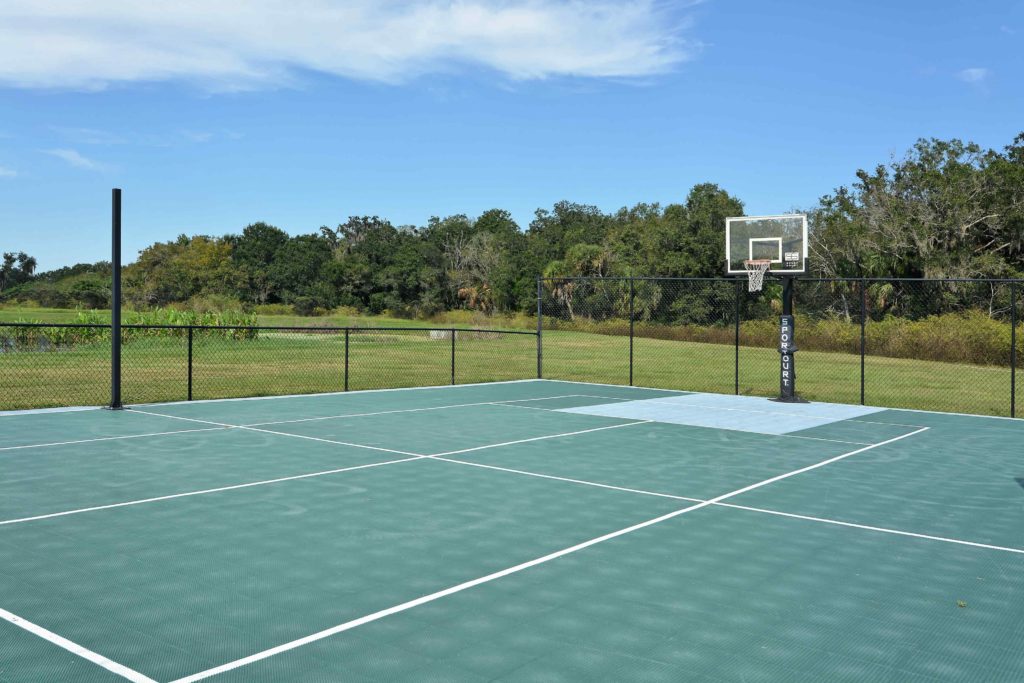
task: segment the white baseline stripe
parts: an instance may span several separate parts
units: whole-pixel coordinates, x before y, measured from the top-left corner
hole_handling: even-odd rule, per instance
[[[429,456],[415,456],[406,458],[359,465],[316,472],[289,476],[272,479],[179,493],[155,497],[64,511],[8,520],[0,520],[0,526],[10,525],[103,510],[125,507],[161,501],[242,489],[339,473],[370,468],[422,459]]]
[[[448,456],[506,446],[544,440],[577,435],[644,424],[650,424],[652,421],[634,421],[630,422],[564,433],[534,437],[468,448],[433,454],[429,457]]]
[[[124,678],[135,683],[157,683],[154,680],[134,670],[115,662],[84,647],[62,637],[40,626],[22,618],[0,607],[0,618],[53,644],[73,654]]]
[[[580,385],[603,386],[624,389],[632,389],[671,392],[683,395],[693,395],[707,392],[662,389],[653,387],[633,386],[559,379],[550,379],[522,380],[517,380],[526,382],[530,381],[550,383],[576,384]],[[926,410],[872,405],[870,406],[885,411],[911,412],[935,415],[954,415],[968,417],[974,417],[986,419],[1005,420],[1021,423],[1022,418],[1016,417],[965,413],[961,412]],[[916,427],[920,425],[911,425],[899,424],[898,426]],[[885,422],[876,424],[898,424]],[[713,395],[732,395],[723,393]],[[626,399],[630,400],[644,400],[642,399]],[[835,404],[839,406],[848,404]]]
[[[439,456],[428,456],[429,459],[450,463],[522,475],[539,478],[588,486],[605,489],[692,502],[706,502],[702,499],[693,498],[613,485],[590,481],[545,474],[541,473],[450,458]]]
[[[504,401],[488,401],[427,407],[389,410],[372,412],[335,415],[264,422],[239,425],[246,427],[256,427],[340,419],[406,413],[425,412],[468,407],[483,406],[506,405],[514,402],[537,401],[543,401],[574,397],[579,397],[579,395],[566,395],[549,397],[524,399],[511,399]]]
[[[193,683],[273,656],[415,607],[524,570],[584,549],[717,503],[741,494],[796,475],[822,467],[857,454],[913,436],[929,428],[920,429],[876,444],[851,451],[787,473],[781,474],[716,497],[618,530],[505,569],[421,597],[335,626],[254,654],[177,680],[172,683]]]
[[[809,521],[890,534],[967,546],[1000,551],[1024,555],[1024,549],[983,543],[906,531],[883,527],[853,523],[834,519],[803,515],[767,509],[739,505],[728,503],[717,503],[714,505],[718,506]]]
[[[7,520],[0,520],[0,526],[16,524],[109,509],[131,506],[162,501],[260,486],[339,473],[436,457],[438,456],[392,451],[410,457],[316,472],[200,490],[179,493],[57,512]],[[507,442],[476,447],[468,450],[480,450],[505,446],[510,444],[572,436],[597,431],[646,423],[638,422],[628,423],[566,433],[553,434],[512,442]],[[346,442],[275,432],[268,433],[311,439],[321,442],[342,445],[353,445]]]
[[[325,396],[354,396],[370,393],[415,391],[432,390],[449,390],[467,387],[542,382],[547,380],[532,378],[531,379],[509,380],[470,383],[387,388],[383,389],[364,389],[348,391],[322,392],[299,394],[208,399],[201,399],[189,401],[174,401],[136,404],[142,406],[187,405],[205,403],[233,402],[290,399],[313,398]],[[86,407],[85,409],[100,409],[97,407]]]
[[[128,408],[125,412],[132,412],[154,416],[231,428],[290,437],[320,442],[391,453],[409,456],[420,456],[421,454],[375,446],[327,439],[297,434],[276,431],[241,425],[236,425],[192,418],[157,413],[140,410],[136,408]]]
[[[722,502],[713,504],[717,507],[724,507],[852,528],[942,542],[1020,554],[1024,554],[1024,549],[983,543],[906,531],[890,528],[855,523],[826,518],[789,513],[771,509],[759,508]],[[606,484],[590,481],[544,474],[530,471],[503,467],[431,455],[430,459],[457,464],[558,481],[649,496],[699,503],[707,501],[703,499]]]
[[[72,445],[88,443],[140,438],[179,434],[213,431],[222,431],[227,427],[209,427],[207,428],[201,428],[185,430],[179,430],[130,435],[92,438],[60,442],[52,442],[13,446],[0,447],[0,451],[6,451],[68,445]]]
[[[102,410],[103,408],[96,406],[70,406],[68,407],[40,408],[34,409],[10,410],[0,411],[0,418],[55,413],[89,411]]]
[[[641,401],[684,408],[689,407],[711,410],[751,413],[758,414],[790,416],[819,420],[826,420],[832,422],[855,422],[869,424],[899,426],[913,428],[922,427],[918,425],[863,420],[858,418],[838,418],[805,414],[794,412],[768,411],[749,408],[738,408],[692,403],[676,403],[653,398],[655,399],[635,399],[630,401]],[[591,395],[580,395],[592,398],[598,398],[614,400],[622,400],[617,398]],[[896,409],[880,408],[877,412]],[[834,405],[845,405],[843,404],[830,404]]]
[[[573,384],[587,386],[600,386],[633,391],[657,391],[669,394],[690,395],[700,393],[695,391],[666,389],[633,385],[604,383],[596,382],[587,382],[571,380],[548,378],[531,380],[533,381],[548,383],[554,383]],[[625,399],[628,400],[644,400],[642,399]]]

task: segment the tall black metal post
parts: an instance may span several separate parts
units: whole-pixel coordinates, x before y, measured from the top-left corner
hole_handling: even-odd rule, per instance
[[[451,358],[451,384],[455,386],[456,380],[456,340],[457,332],[454,328],[450,330],[451,340],[451,346],[450,350]]]
[[[735,283],[735,309],[734,313],[735,317],[734,326],[734,379],[735,383],[734,394],[739,395],[739,358],[740,336],[741,303],[742,289],[742,281],[738,278]]]
[[[349,391],[349,376],[350,354],[350,329],[346,327],[344,331],[344,391]]]
[[[783,281],[783,312],[780,318],[780,342],[779,346],[780,360],[780,394],[775,400],[782,402],[806,402],[796,395],[795,354],[797,350],[794,340],[794,317],[793,313],[794,281],[793,276],[784,276]]]
[[[866,290],[867,284],[866,280],[861,279],[860,284],[860,387],[860,404],[864,406],[866,401],[865,388],[866,329],[867,307],[867,295]]]
[[[1010,360],[1011,368],[1010,416],[1015,417],[1016,372],[1017,340],[1016,330],[1018,317],[1017,299],[1018,291],[1017,283],[1011,283],[1011,356]]]
[[[193,347],[194,327],[190,325],[188,328],[188,333],[187,342],[188,346],[187,355],[187,401],[193,401]]]
[[[109,409],[122,410],[121,385],[121,232],[121,189],[115,187],[112,191],[112,251],[111,256],[112,278],[111,303],[111,397]]]
[[[537,281],[537,309],[536,313],[537,321],[537,330],[536,334],[537,340],[537,379],[542,379],[543,375],[543,345],[542,347],[543,312],[542,279],[538,276]]]
[[[634,299],[635,295],[634,280],[630,277],[629,286],[629,386],[633,386],[634,382]]]

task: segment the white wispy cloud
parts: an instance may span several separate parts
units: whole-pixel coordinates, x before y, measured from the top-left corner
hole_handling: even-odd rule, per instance
[[[970,84],[980,84],[986,81],[990,75],[989,68],[973,67],[960,70],[956,74],[957,78],[960,80]]]
[[[86,170],[99,171],[106,169],[105,165],[84,156],[74,149],[59,148],[55,149],[42,150],[43,153],[53,156],[62,160],[74,167]]]
[[[196,143],[203,143],[211,141],[214,137],[213,133],[206,131],[182,130],[181,135],[189,141]]]
[[[106,131],[97,129],[80,127],[75,127],[53,126],[52,129],[64,137],[78,144],[97,145],[110,145],[123,144],[127,142],[125,138],[121,135]]]
[[[429,73],[449,72],[467,66],[482,67],[514,80],[564,76],[602,78],[645,77],[665,72],[692,57],[701,45],[688,37],[690,20],[679,13],[694,3],[645,0],[217,0],[152,3],[129,0],[5,0],[0,5],[0,84],[29,88],[101,89],[113,84],[143,81],[186,80],[214,90],[250,89],[289,83],[305,70],[364,80],[398,83]]]
[[[17,176],[17,172],[14,170],[0,165],[0,178],[12,178]]]

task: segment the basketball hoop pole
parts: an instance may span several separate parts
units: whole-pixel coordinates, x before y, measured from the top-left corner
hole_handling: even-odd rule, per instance
[[[780,395],[773,400],[780,402],[795,403],[802,403],[807,402],[796,395],[795,353],[798,350],[794,342],[794,321],[793,310],[794,288],[794,278],[790,275],[785,275],[783,279],[783,288],[782,299],[783,311],[780,320]]]

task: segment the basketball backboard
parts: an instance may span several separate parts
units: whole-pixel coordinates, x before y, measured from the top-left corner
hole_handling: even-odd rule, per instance
[[[728,274],[746,274],[747,270],[744,264],[746,260],[765,259],[771,261],[770,272],[778,274],[803,274],[806,269],[808,234],[806,214],[790,214],[789,215],[734,217],[726,219],[726,257]]]

